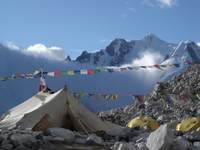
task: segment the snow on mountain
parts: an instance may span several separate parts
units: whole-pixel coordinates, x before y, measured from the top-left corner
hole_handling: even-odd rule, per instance
[[[79,92],[80,91],[102,93],[115,93],[124,94],[116,101],[95,100],[85,97],[82,102],[89,108],[93,111],[98,111],[123,106],[131,103],[132,99],[128,94],[145,94],[149,92],[153,87],[155,83],[158,80],[159,76],[156,69],[152,72],[146,72],[146,70],[141,70],[137,71],[133,71],[110,73],[100,73],[95,75],[89,76],[78,75],[55,78],[47,77],[46,79],[48,86],[54,90],[62,88],[66,83],[71,91]],[[23,50],[12,50],[5,46],[0,45],[0,76],[6,76],[11,75],[15,73],[21,73],[32,72],[38,68],[42,68],[46,71],[51,71],[73,69],[85,69],[94,68],[95,66],[87,64],[82,64],[75,62],[58,61],[56,60],[48,59],[44,57],[35,57],[35,55],[28,55],[23,52]],[[20,80],[0,81],[0,91],[1,103],[0,112],[6,111],[8,109],[22,102],[37,93],[39,84],[39,79],[18,79]]]
[[[164,57],[168,54],[169,54],[170,50],[174,48],[177,45],[168,43],[160,39],[156,36],[155,35],[150,33],[146,35],[143,39],[139,40],[127,41],[123,39],[116,39],[113,41],[104,49],[94,53],[89,53],[85,51],[78,57],[77,57],[76,61],[80,63],[87,63],[97,65],[117,66],[125,64],[130,63],[136,58],[146,51],[154,53],[154,52],[159,53]]]
[[[184,42],[180,42],[178,45],[172,52],[168,59],[165,60],[162,64],[179,63],[180,65],[180,67],[178,68],[173,68],[167,71],[167,72],[161,79],[161,81],[164,81],[169,79],[174,76],[179,74],[186,70],[188,66],[188,62],[199,62],[200,60],[200,47],[195,43],[191,41],[188,41]]]

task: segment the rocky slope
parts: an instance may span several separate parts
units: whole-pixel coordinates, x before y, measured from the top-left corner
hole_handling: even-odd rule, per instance
[[[200,115],[200,110],[199,112],[200,105],[200,101],[197,96],[200,92],[200,64],[194,64],[188,67],[187,71],[178,76],[176,76],[170,80],[166,82],[160,83],[157,84],[154,89],[149,95],[145,97],[145,103],[140,103],[136,100],[133,104],[128,106],[124,108],[114,109],[110,111],[104,112],[99,113],[99,116],[103,119],[109,120],[121,125],[125,125],[132,118],[136,116],[144,114],[165,122],[174,121],[178,121],[189,115],[196,116]]]

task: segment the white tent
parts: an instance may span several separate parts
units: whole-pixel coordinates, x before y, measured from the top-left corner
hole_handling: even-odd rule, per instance
[[[37,94],[23,103],[13,108],[8,111],[0,122],[0,129],[8,129],[17,128],[37,130],[44,130],[50,127],[60,127],[73,126],[74,130],[83,131],[87,133],[90,132],[103,131],[111,135],[117,135],[123,133],[123,128],[117,125],[107,122],[105,122],[98,118],[95,114],[90,111],[84,106],[76,99],[75,99],[67,90],[63,89],[53,94],[43,93],[41,92]]]

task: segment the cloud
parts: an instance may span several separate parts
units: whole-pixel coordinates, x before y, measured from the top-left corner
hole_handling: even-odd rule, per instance
[[[166,7],[169,8],[173,6],[177,3],[178,0],[143,0],[142,3],[143,4],[147,5],[148,6],[153,7],[158,6],[162,8]]]
[[[163,58],[161,54],[156,52],[145,51],[145,52],[138,54],[140,55],[138,59],[137,57],[135,60],[134,59],[132,63],[134,66],[149,65],[153,65],[159,62]]]
[[[196,44],[198,45],[199,46],[200,46],[200,42]]]
[[[162,5],[168,7],[172,7],[176,2],[176,0],[156,0]]]
[[[134,59],[132,63],[132,66],[142,66],[158,64],[163,58],[163,57],[160,53],[156,52],[149,51],[145,51],[141,53],[140,53],[138,58]],[[155,68],[147,68],[145,69],[139,69],[137,73],[138,73],[139,76],[143,76],[145,78],[143,78],[145,82],[152,82],[157,81],[160,76],[163,73],[159,71],[161,70],[159,70]]]
[[[24,49],[24,53],[29,55],[33,55],[35,57],[41,57],[46,58],[52,60],[56,60],[61,61],[65,59],[66,57],[65,51],[62,48],[54,46],[50,47],[46,47],[45,45],[38,43],[40,44],[35,44],[28,47],[29,48]]]
[[[12,50],[20,50],[20,47],[14,43],[12,42],[8,42],[4,45],[7,47]]]

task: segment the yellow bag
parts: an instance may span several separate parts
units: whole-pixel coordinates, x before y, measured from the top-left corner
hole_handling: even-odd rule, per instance
[[[137,117],[131,120],[127,125],[129,128],[139,127],[141,128],[145,126],[147,126],[149,129],[154,130],[158,128],[159,127],[159,123],[154,119],[153,119],[150,117],[144,116],[146,117]]]
[[[200,126],[200,118],[198,117],[189,117],[181,121],[181,123],[180,123],[176,126],[176,130],[179,131],[186,132],[195,130],[199,128]]]

